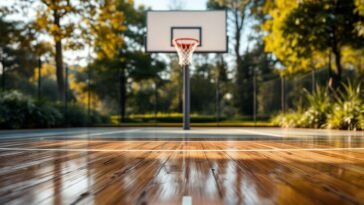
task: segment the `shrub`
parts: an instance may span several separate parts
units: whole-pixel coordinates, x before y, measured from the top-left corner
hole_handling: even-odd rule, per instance
[[[72,126],[79,127],[86,126],[87,124],[87,113],[83,107],[73,104],[68,104],[66,114],[64,111],[64,106],[59,106],[59,110],[62,112],[63,112],[64,117],[63,118],[63,126]]]
[[[364,102],[361,108],[361,115],[359,116],[358,125],[358,129],[363,130],[364,130]]]
[[[3,92],[0,101],[0,127],[5,128],[10,128],[14,129],[21,128],[27,128],[50,127],[54,127],[58,125],[62,118],[62,114],[58,112],[58,110],[45,103],[36,104],[30,97],[23,94],[17,91]]]
[[[327,92],[323,89],[317,88],[315,92],[312,95],[307,92],[308,108],[304,111],[301,109],[295,112],[291,112],[286,114],[282,113],[272,119],[273,124],[285,127],[296,127],[317,128],[321,128],[325,127],[335,129],[364,129],[364,103],[361,96],[361,89],[360,85],[354,87],[350,82],[346,85],[343,85],[345,91],[339,93],[334,104],[331,104]]]
[[[172,123],[181,123],[183,120],[183,114],[181,113],[157,113],[157,115],[152,114],[148,113],[150,114],[139,114],[129,115],[125,120],[125,122],[133,122],[135,123],[142,122],[146,123],[147,122]],[[190,117],[191,122],[196,123],[212,122],[216,122],[216,116],[210,115],[205,115],[191,114]],[[112,116],[111,119],[112,124],[119,124],[120,122],[120,116]],[[220,120],[221,121],[225,120],[225,118],[221,117]]]
[[[0,127],[5,128],[20,128],[24,125],[26,120],[35,108],[35,106],[32,100],[28,97],[17,91],[9,91],[11,92],[7,92],[1,93],[0,104]]]
[[[278,125],[279,126],[286,128],[301,127],[301,122],[303,113],[299,112],[290,112],[288,113],[281,113],[275,116],[272,120],[272,124],[276,126]]]
[[[105,124],[110,122],[110,120],[108,116],[103,115],[98,112],[94,110],[91,110],[90,117],[90,123],[93,124]]]
[[[47,128],[65,126],[87,126],[87,111],[82,107],[78,105],[72,104],[69,105],[67,111],[67,125],[65,121],[66,119],[64,115],[64,106],[60,104],[52,104],[45,102],[47,101],[36,102],[30,97],[23,94],[17,91],[12,91],[8,92],[0,93],[0,128],[8,128],[12,129],[27,128]],[[108,118],[99,114],[97,111],[92,110],[90,121],[91,124],[108,123]]]
[[[57,107],[60,112],[64,115],[63,117],[62,126],[79,127],[96,124],[107,123],[109,122],[109,118],[100,114],[100,113],[95,110],[91,110],[90,115],[89,117],[87,111],[83,106],[72,103],[69,103],[67,107],[67,113],[65,114],[64,108],[64,104],[58,104]]]
[[[337,129],[361,129],[361,126],[364,113],[363,105],[363,101],[361,98],[360,94],[361,88],[360,90],[360,85],[353,87],[351,83],[348,83],[348,85],[343,85],[344,89],[344,92],[339,92],[339,96],[337,97],[337,101],[333,107],[332,113],[328,115],[327,127]]]
[[[31,127],[39,127],[48,128],[61,126],[62,121],[63,119],[63,115],[53,106],[45,102],[38,102],[37,101],[36,106],[26,124],[31,125]]]
[[[315,92],[311,95],[306,89],[306,96],[309,106],[309,108],[303,113],[302,118],[301,120],[300,118],[300,125],[301,127],[312,128],[322,128],[326,122],[327,118],[327,116],[331,111],[332,107],[330,103],[328,92],[324,89],[323,89],[318,86],[317,85]]]

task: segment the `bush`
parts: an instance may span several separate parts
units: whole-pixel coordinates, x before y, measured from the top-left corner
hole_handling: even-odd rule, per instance
[[[332,107],[329,98],[328,93],[325,88],[324,90],[318,86],[313,94],[310,94],[306,89],[306,96],[309,106],[309,108],[303,113],[302,118],[301,120],[300,118],[300,127],[311,128],[323,128],[327,120],[327,116],[331,111]]]
[[[361,115],[359,117],[358,125],[358,129],[363,130],[364,130],[364,102],[361,109]]]
[[[1,96],[0,101],[0,128],[8,128],[12,129],[27,128],[46,128],[66,126],[86,126],[88,121],[87,112],[84,108],[78,105],[72,104],[69,105],[67,111],[67,124],[64,114],[64,106],[60,104],[51,104],[44,101],[36,102],[30,97],[23,94],[17,91],[12,91],[8,92],[0,93]],[[99,114],[97,111],[91,110],[90,124],[108,123],[108,118]]]
[[[0,104],[0,127],[5,128],[20,128],[24,125],[27,118],[32,112],[34,110],[35,106],[32,100],[26,96],[19,92],[15,91],[10,91],[12,92],[7,92],[1,93]]]
[[[37,105],[30,97],[23,94],[17,91],[12,91],[8,92],[1,93],[2,96],[0,100],[0,128],[10,128],[14,129],[23,128],[53,127],[55,127],[59,123],[63,116],[58,112],[58,110],[46,104],[41,104]]]
[[[280,126],[286,128],[302,127],[301,126],[301,121],[303,113],[299,112],[290,112],[288,113],[281,113],[276,116],[272,119],[272,124],[276,126]]]
[[[73,103],[69,103],[67,107],[67,111],[66,115],[64,109],[65,109],[63,104],[57,104],[57,107],[60,112],[64,114],[63,119],[61,123],[63,125],[61,126],[80,127],[97,124],[109,123],[109,118],[100,114],[100,113],[94,110],[91,110],[89,118],[88,119],[88,114],[86,109],[80,105],[75,104]]]
[[[350,82],[346,85],[343,85],[344,89],[344,92],[339,92],[339,95],[336,99],[336,103],[330,103],[329,97],[327,93],[324,89],[317,88],[313,94],[309,94],[306,90],[306,97],[309,105],[307,109],[298,108],[298,111],[293,111],[286,114],[282,113],[279,114],[272,119],[272,124],[284,127],[324,128],[325,127],[335,129],[351,129],[355,130],[359,129],[364,130],[364,103],[361,94],[361,89],[360,85],[354,87]]]
[[[27,120],[25,124],[29,126],[34,128],[37,127],[46,128],[57,127],[62,125],[61,123],[63,119],[63,115],[53,106],[44,102],[38,102],[35,107],[32,113]]]
[[[181,113],[157,113],[157,115],[151,114],[137,114],[128,116],[125,120],[125,122],[132,122],[136,123],[141,122],[145,123],[148,122],[169,123],[181,123],[183,120],[183,114]],[[205,115],[191,114],[190,117],[191,122],[195,123],[210,122],[216,122],[216,116],[210,115]],[[119,124],[120,122],[120,116],[113,116],[112,115],[111,120],[113,124]],[[221,121],[225,120],[225,118],[220,118],[220,122]]]
[[[87,124],[87,112],[81,107],[77,105],[71,104],[69,104],[67,108],[67,112],[64,115],[64,120],[63,124],[66,126],[72,126],[79,127],[86,126]],[[63,110],[64,108],[63,106],[59,109]]]
[[[337,129],[362,129],[362,123],[364,112],[363,105],[363,101],[361,98],[361,90],[359,85],[355,88],[350,83],[347,85],[343,85],[345,93],[340,92],[337,101],[333,107],[332,113],[328,115],[327,127]]]

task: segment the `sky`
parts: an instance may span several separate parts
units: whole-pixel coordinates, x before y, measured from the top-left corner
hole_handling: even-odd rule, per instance
[[[183,7],[178,9],[191,10],[205,10],[206,6],[207,0],[134,0],[136,6],[142,4],[146,6],[146,7],[150,7],[154,10],[164,10],[177,9],[175,8],[181,6]]]

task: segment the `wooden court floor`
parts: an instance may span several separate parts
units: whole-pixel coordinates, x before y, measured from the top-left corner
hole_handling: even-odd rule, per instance
[[[139,205],[156,204],[180,204],[184,205],[195,204],[297,204],[364,204],[364,133],[350,133],[342,132],[333,135],[325,134],[316,135],[312,129],[306,136],[304,131],[280,132],[272,130],[266,134],[264,130],[255,129],[253,130],[236,130],[229,134],[229,130],[215,138],[207,138],[203,135],[168,138],[168,130],[161,132],[165,137],[158,139],[159,132],[132,131],[126,134],[122,132],[102,130],[92,137],[85,137],[78,134],[48,134],[44,132],[28,135],[34,132],[4,134],[0,135],[0,204],[135,204]]]

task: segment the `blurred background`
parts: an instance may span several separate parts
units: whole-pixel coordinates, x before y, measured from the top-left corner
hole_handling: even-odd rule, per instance
[[[360,0],[197,0],[193,1],[159,0],[9,0],[0,2],[0,128],[34,128],[91,126],[148,125],[172,126],[182,122],[182,71],[178,63],[177,54],[148,54],[144,52],[145,18],[146,10],[188,10],[227,9],[228,15],[229,54],[218,54],[194,55],[191,77],[191,120],[195,125],[216,126],[269,126],[354,129],[364,129],[364,105],[362,85],[364,81],[364,2]]]

